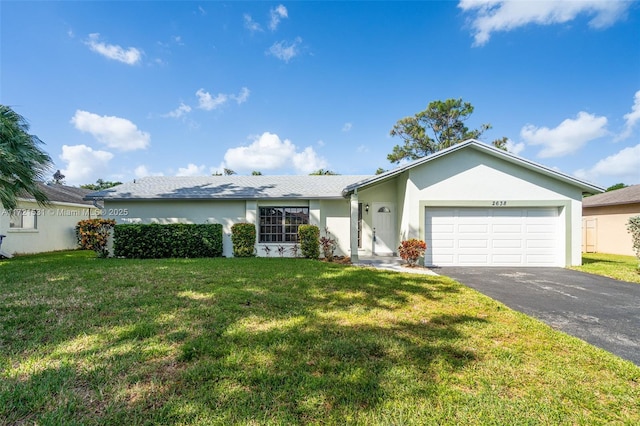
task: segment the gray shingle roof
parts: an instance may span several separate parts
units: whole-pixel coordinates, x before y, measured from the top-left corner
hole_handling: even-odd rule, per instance
[[[86,199],[108,199],[113,200],[138,199],[142,200],[157,199],[311,199],[342,198],[342,190],[347,186],[363,180],[371,176],[336,175],[310,176],[246,176],[233,175],[225,176],[177,177],[161,176],[147,177],[86,195]]]
[[[600,194],[589,197],[583,199],[583,207],[594,207],[612,205],[640,203],[640,184]]]
[[[79,204],[88,205],[92,205],[91,201],[87,201],[83,198],[93,191],[85,189],[58,184],[52,184],[38,183],[38,187],[46,194],[50,202],[61,202]],[[24,194],[19,198],[32,200],[33,196]]]

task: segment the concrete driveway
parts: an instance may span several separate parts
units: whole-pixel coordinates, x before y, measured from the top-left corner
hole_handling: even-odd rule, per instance
[[[450,277],[516,310],[537,318],[557,329],[611,352],[640,366],[640,284],[629,283],[571,270],[559,268],[500,268],[446,267],[433,269],[436,273]]]

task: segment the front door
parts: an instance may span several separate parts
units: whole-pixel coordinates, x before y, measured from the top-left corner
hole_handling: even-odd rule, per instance
[[[380,255],[390,255],[394,253],[396,245],[395,234],[396,236],[395,227],[395,205],[391,203],[384,203],[376,202],[372,204],[373,208],[373,224],[374,232],[373,253]]]

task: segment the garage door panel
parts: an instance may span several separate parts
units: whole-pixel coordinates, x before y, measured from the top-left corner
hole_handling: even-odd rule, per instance
[[[530,234],[535,233],[545,233],[550,234],[555,233],[555,224],[527,224],[526,228],[526,232]]]
[[[477,239],[462,239],[458,240],[458,248],[462,249],[469,248],[487,248],[488,246],[488,240],[485,238],[481,238]]]
[[[458,224],[458,232],[463,233],[481,233],[483,234],[488,232],[488,226],[485,222],[484,224]]]
[[[548,254],[528,254],[526,257],[527,264],[528,263],[532,265],[547,265],[554,262],[555,258],[555,256]]]
[[[498,249],[518,249],[522,248],[523,243],[521,239],[495,239],[495,237],[492,241],[492,247]]]
[[[526,248],[529,249],[550,249],[555,247],[555,241],[554,241],[550,239],[530,239],[526,241]]]
[[[491,256],[492,264],[496,266],[515,265],[520,265],[523,261],[523,256],[516,254],[495,254]]]
[[[434,249],[437,248],[445,249],[446,248],[454,248],[455,244],[454,240],[452,239],[435,239],[431,241],[431,245]]]
[[[501,223],[499,224],[493,224],[492,227],[492,232],[497,233],[516,233],[518,234],[522,232],[522,225],[518,223],[508,224]]]
[[[488,260],[488,255],[478,254],[458,254],[458,260],[461,265],[467,265],[471,266],[481,264],[486,264]]]
[[[557,234],[562,228],[559,223],[558,208],[426,208],[426,236],[428,245],[425,261],[434,265],[497,266],[560,266],[560,245]]]
[[[454,232],[454,224],[452,223],[434,223],[432,226],[432,230],[434,234],[437,233],[450,233]]]

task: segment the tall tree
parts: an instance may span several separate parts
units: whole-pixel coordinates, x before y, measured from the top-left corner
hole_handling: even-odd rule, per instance
[[[479,129],[470,130],[464,123],[475,110],[471,104],[460,99],[448,99],[444,101],[434,101],[428,104],[426,109],[412,116],[399,120],[390,131],[390,136],[397,136],[404,140],[404,144],[394,146],[392,153],[387,156],[388,160],[393,163],[398,163],[403,160],[414,160],[431,154],[469,139],[478,139],[487,130],[491,128],[491,124],[482,124]],[[501,149],[506,149],[506,138],[494,142],[495,146]]]
[[[97,191],[110,188],[118,185],[122,184],[122,182],[116,181],[106,181],[100,178],[101,179],[97,179],[95,184],[88,184],[80,185],[81,188]]]
[[[39,147],[44,143],[37,136],[29,134],[29,125],[25,118],[18,114],[9,107],[4,105],[0,105],[0,202],[5,209],[10,210],[15,209],[17,205],[17,197],[23,194],[32,196],[39,203],[45,205],[48,201],[47,196],[38,188],[38,181],[43,181],[52,164],[50,156]]]
[[[251,174],[253,176],[261,176],[262,174],[262,172],[258,171],[252,171]]]

